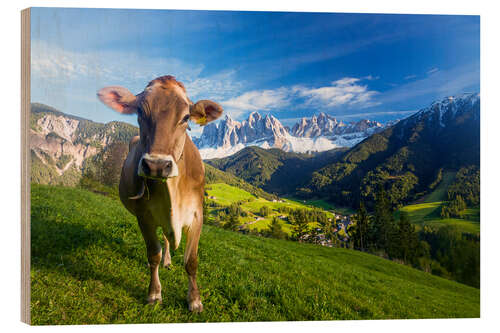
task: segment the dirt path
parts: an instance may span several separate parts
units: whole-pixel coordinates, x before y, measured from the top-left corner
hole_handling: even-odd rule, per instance
[[[245,227],[249,225],[253,224],[259,221],[265,219],[261,217],[257,217],[257,219],[253,220],[253,221],[242,224],[241,227]]]

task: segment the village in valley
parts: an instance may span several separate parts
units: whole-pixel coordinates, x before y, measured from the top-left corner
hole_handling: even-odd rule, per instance
[[[301,242],[312,243],[328,247],[352,247],[350,240],[350,228],[355,224],[355,213],[345,208],[337,210],[323,202],[316,202],[287,198],[274,198],[270,200],[254,196],[240,189],[232,187],[226,184],[209,184],[205,190],[206,212],[206,223],[219,226],[246,234],[288,239],[292,239]],[[305,218],[299,222],[300,216]]]

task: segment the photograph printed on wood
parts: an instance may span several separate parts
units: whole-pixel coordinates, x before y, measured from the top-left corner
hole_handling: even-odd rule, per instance
[[[347,320],[444,318],[476,318],[480,317],[480,17],[471,15],[435,15],[53,8],[31,8],[23,11],[23,99],[24,197],[27,201],[23,225],[23,320],[32,325]]]

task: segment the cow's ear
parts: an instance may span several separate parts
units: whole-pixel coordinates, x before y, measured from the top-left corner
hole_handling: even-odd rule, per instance
[[[201,100],[191,106],[190,111],[190,116],[191,120],[195,122],[201,126],[203,126],[212,121],[215,120],[221,116],[223,112],[223,108],[218,104],[212,101],[208,100]]]
[[[124,114],[132,114],[136,112],[137,108],[136,102],[138,98],[127,89],[119,86],[113,86],[100,89],[97,94],[98,97],[104,104],[118,112]]]

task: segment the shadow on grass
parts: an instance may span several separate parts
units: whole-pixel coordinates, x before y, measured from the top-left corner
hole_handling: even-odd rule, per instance
[[[133,249],[125,244],[121,237],[111,237],[97,230],[91,229],[80,224],[63,221],[61,217],[43,213],[43,207],[32,207],[31,218],[31,260],[32,268],[39,268],[43,267],[52,270],[69,274],[80,281],[95,280],[114,285],[119,289],[125,290],[130,296],[136,299],[141,303],[145,303],[148,284],[148,279],[143,287],[139,288],[134,284],[115,275],[98,271],[95,263],[99,257],[87,255],[89,247],[97,246],[109,249],[121,257],[137,262],[137,267],[144,266],[144,272],[148,272],[145,263],[146,255],[142,256],[137,254],[137,249]]]

